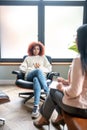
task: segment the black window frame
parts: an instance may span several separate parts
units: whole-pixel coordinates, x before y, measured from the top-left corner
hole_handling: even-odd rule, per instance
[[[33,6],[37,5],[38,7],[38,41],[41,41],[45,46],[44,38],[45,36],[44,31],[45,33],[44,29],[45,27],[44,18],[45,20],[44,11],[44,7],[47,6],[83,6],[84,8],[83,20],[83,24],[87,23],[87,0],[85,1],[54,1],[56,0],[50,1],[45,1],[41,0],[37,1],[31,1],[33,0],[29,1],[25,1],[21,0],[19,1],[15,0],[11,1],[12,0],[8,1],[10,0],[1,0],[0,2],[0,6],[6,5],[7,7],[7,5],[10,6],[12,5],[17,6],[31,6],[35,5]],[[1,42],[0,45],[0,62],[21,62],[22,60],[21,58],[17,58],[13,59],[7,58],[5,59],[1,58]],[[62,59],[54,58],[53,57],[52,62],[70,62],[72,61],[72,57],[71,59],[64,59],[66,58]]]

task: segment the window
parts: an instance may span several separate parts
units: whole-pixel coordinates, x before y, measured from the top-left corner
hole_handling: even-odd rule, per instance
[[[0,23],[1,29],[1,58],[21,58],[25,55],[23,54],[27,54],[27,49],[29,44],[32,40],[37,41],[38,37],[37,38],[38,30],[38,18],[37,20],[38,13],[37,15],[38,10],[37,6],[2,6],[0,7],[1,11],[1,19]],[[32,16],[31,14],[32,11]]]
[[[78,27],[84,23],[87,23],[87,0],[54,0],[25,0],[1,0],[0,3],[0,61],[19,61],[21,60],[23,56],[27,54],[27,49],[30,42],[35,41],[42,41],[45,46],[46,51],[46,55],[50,55],[52,57],[53,61],[69,61],[77,55],[75,52],[68,49],[69,45],[71,45],[74,39],[74,36]]]
[[[76,34],[76,30],[79,26],[83,24],[83,6],[74,6],[76,7],[72,6],[46,6],[45,9],[45,41],[46,51],[47,55],[51,55],[52,58],[65,59],[74,58],[77,54],[77,53],[68,49],[69,47],[72,43],[74,39],[74,35]]]
[[[60,0],[63,1],[87,1],[85,0]],[[45,1],[54,1],[52,0],[42,0]],[[57,1],[61,1],[59,0],[54,0]]]

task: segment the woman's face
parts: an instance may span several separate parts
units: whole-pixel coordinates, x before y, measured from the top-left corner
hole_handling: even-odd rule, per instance
[[[37,44],[33,49],[33,55],[36,55],[34,56],[39,55],[40,49],[40,48]]]

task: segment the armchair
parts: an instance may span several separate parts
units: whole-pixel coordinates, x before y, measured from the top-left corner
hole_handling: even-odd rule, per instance
[[[12,74],[16,74],[16,78],[17,76],[15,83],[17,86],[23,88],[33,90],[32,88],[33,84],[33,82],[28,81],[24,80],[24,73],[23,73],[18,70],[19,71],[14,70],[13,69]],[[34,97],[34,92],[32,91],[28,91],[30,92],[21,92],[19,93],[19,97],[21,97],[25,98],[24,103],[25,103],[30,99],[33,97]],[[59,76],[59,73],[55,72],[51,72],[47,74],[47,85],[49,86],[52,81],[54,75],[55,76]],[[42,91],[44,90],[42,90],[40,98],[41,100],[45,100],[44,94],[45,95],[47,94],[44,92]],[[52,60],[50,56],[46,56],[48,60],[50,63],[51,65],[52,61]],[[26,57],[26,54],[23,58],[23,61]]]

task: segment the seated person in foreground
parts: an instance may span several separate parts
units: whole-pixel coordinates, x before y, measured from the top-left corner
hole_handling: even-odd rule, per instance
[[[71,71],[69,73],[68,80],[64,80],[64,79],[60,77],[58,78],[58,82],[57,89],[51,89],[49,94],[43,105],[41,107],[40,112],[41,114],[38,119],[33,122],[36,127],[40,127],[44,125],[48,125],[49,124],[49,120],[55,108],[57,110],[58,114],[57,118],[54,120],[52,120],[52,124],[55,126],[64,125],[65,122],[64,121],[62,114],[62,110],[63,110],[68,113],[72,115],[77,117],[86,118],[87,120],[87,24],[85,24],[81,26],[77,29],[77,36],[76,41],[79,53],[77,57],[73,60],[71,67]]]
[[[32,117],[34,118],[38,117],[39,113],[39,107],[40,99],[41,89],[42,89],[46,92],[47,96],[49,92],[49,89],[47,85],[46,78],[47,73],[52,71],[52,67],[45,55],[44,45],[40,42],[31,42],[33,43],[29,44],[28,51],[28,57],[26,57],[24,61],[20,66],[20,70],[24,73],[25,73],[25,80],[30,81],[34,82],[33,83],[34,97],[34,105],[32,113]]]

